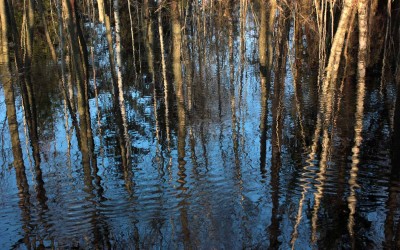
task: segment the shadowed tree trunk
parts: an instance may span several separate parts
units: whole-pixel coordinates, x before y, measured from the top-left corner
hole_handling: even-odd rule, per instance
[[[63,1],[62,3],[64,19],[65,19],[67,26],[66,28],[68,32],[68,43],[71,51],[72,69],[71,74],[73,71],[76,80],[77,98],[77,104],[79,116],[80,137],[80,149],[82,153],[82,161],[85,166],[89,166],[94,157],[93,152],[93,141],[89,111],[87,89],[87,81],[88,77],[85,65],[87,51],[86,44],[80,39],[78,34],[80,28],[79,19],[76,19],[76,6],[74,5],[74,1]]]
[[[271,77],[272,61],[272,47],[274,28],[275,16],[276,2],[273,0],[269,1],[265,0],[261,0],[260,3],[261,5],[260,16],[259,47],[259,51],[261,91],[261,106],[260,129],[260,170],[263,177],[266,173],[265,167],[266,161],[266,140],[267,132],[268,110],[268,98],[270,86]]]
[[[181,26],[179,10],[180,9],[179,0],[171,0],[170,5],[172,29],[172,53],[173,69],[175,93],[177,101],[178,123],[178,172],[180,187],[179,189],[183,192],[182,196],[187,196],[184,193],[187,187],[183,186],[186,184],[186,169],[185,167],[186,163],[185,158],[186,136],[186,122],[185,101],[183,90],[183,83],[181,59]],[[187,211],[187,203],[184,198],[180,204],[180,217],[185,248],[191,249],[190,232]]]
[[[283,117],[284,113],[283,106],[283,100],[285,88],[286,70],[286,66],[288,51],[288,44],[287,42],[289,35],[290,24],[289,19],[289,10],[286,6],[282,5],[279,8],[278,25],[275,42],[276,46],[276,50],[275,52],[277,59],[274,71],[274,85],[272,105],[272,116],[273,116],[271,144],[272,148],[271,171],[271,197],[273,205],[271,223],[269,227],[270,237],[270,248],[273,249],[279,248],[280,244],[278,237],[280,234],[279,222],[280,224],[279,211],[279,174],[281,170],[281,155],[282,141]]]
[[[123,126],[124,141],[125,141],[127,151],[125,156],[128,161],[130,157],[130,137],[128,131],[128,125],[126,112],[125,101],[123,90],[122,67],[121,43],[120,28],[119,7],[118,0],[113,0],[114,6],[115,29],[116,43],[116,61],[117,59],[116,67],[118,82],[118,100]]]
[[[1,30],[1,54],[0,58],[1,76],[1,80],[3,87],[4,93],[7,112],[7,117],[9,130],[11,137],[12,148],[14,159],[14,166],[16,170],[17,175],[17,179],[26,178],[25,174],[25,170],[20,140],[18,129],[18,125],[16,112],[14,90],[13,82],[9,68],[10,67],[8,41],[8,29],[6,9],[6,0],[0,0],[0,8]]]

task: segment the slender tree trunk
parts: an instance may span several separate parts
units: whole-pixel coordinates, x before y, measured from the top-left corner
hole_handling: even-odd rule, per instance
[[[131,0],[128,0],[128,8],[130,23],[131,40],[132,46],[132,52],[133,64],[133,68],[135,77],[135,81],[137,79],[136,64],[136,56],[135,41],[134,32],[133,23],[131,7]],[[161,13],[161,10],[160,11]]]
[[[169,119],[169,98],[168,100],[169,87],[167,79],[167,76],[166,71],[167,73],[165,58],[164,37],[162,23],[162,12],[161,3],[159,4],[158,21],[158,26],[160,43],[161,55],[162,71],[164,90],[164,95],[165,115],[166,133],[168,148],[169,148],[170,142],[170,138]]]
[[[329,87],[331,87],[336,81],[340,63],[345,38],[351,17],[351,14],[353,10],[353,0],[344,0],[343,7],[340,18],[337,30],[336,31],[331,48],[329,58],[328,65],[326,69],[326,77],[323,84],[323,92],[326,93]]]
[[[7,0],[0,0],[0,20],[1,24],[0,51],[0,80],[2,84],[4,93],[6,108],[6,113],[8,122],[8,126],[11,139],[11,143],[14,160],[13,165],[15,169],[18,192],[20,199],[19,203],[22,213],[22,219],[24,223],[23,228],[25,232],[24,241],[27,248],[30,248],[29,232],[30,218],[30,209],[31,205],[29,201],[30,200],[29,187],[24,165],[20,139],[19,135],[18,126],[15,103],[14,88],[10,70],[10,66],[8,42],[7,4]]]
[[[72,120],[72,124],[75,128],[77,140],[80,144],[80,131],[76,115],[75,108],[73,100],[72,86],[70,81],[66,79],[66,69],[64,53],[64,43],[65,45],[64,36],[64,24],[62,10],[61,0],[57,0],[57,10],[59,30],[59,45],[60,57],[59,55],[60,63],[59,73],[61,80],[61,87],[65,103],[67,107]]]
[[[90,166],[90,161],[92,157],[91,152],[92,143],[90,142],[92,138],[91,135],[90,120],[88,109],[87,97],[85,89],[86,89],[85,85],[87,82],[85,81],[86,77],[84,67],[81,58],[84,58],[81,54],[82,50],[78,47],[78,43],[77,26],[79,25],[76,21],[74,17],[73,7],[70,1],[63,1],[63,12],[67,25],[67,29],[69,33],[68,40],[71,50],[72,68],[75,73],[77,84],[77,99],[79,118],[79,123],[81,140],[80,147],[82,154],[82,160],[85,166]]]
[[[97,0],[98,7],[99,17],[99,22],[104,23],[105,21],[105,7],[104,0]]]
[[[25,176],[25,169],[23,161],[23,157],[18,129],[18,125],[16,112],[14,90],[12,79],[9,68],[9,59],[8,36],[8,29],[6,9],[6,0],[0,0],[0,8],[1,30],[1,54],[0,58],[1,74],[0,74],[4,92],[7,113],[7,117],[9,130],[11,136],[12,148],[14,159],[14,165],[17,174],[17,178]]]
[[[42,0],[37,0],[37,4],[41,21],[43,26],[46,38],[47,44],[50,50],[53,62],[56,63],[57,61],[57,56],[55,48],[52,41],[47,23],[44,11],[44,8]]]
[[[117,59],[116,67],[118,82],[118,100],[123,124],[123,128],[125,140],[127,150],[125,158],[130,159],[130,140],[128,130],[128,126],[126,112],[125,102],[123,89],[122,68],[121,44],[120,28],[119,5],[118,0],[113,0],[114,8],[115,25],[116,43],[116,61]]]
[[[275,248],[279,248],[280,243],[278,237],[280,234],[280,229],[279,227],[280,219],[278,215],[279,207],[279,175],[281,168],[281,150],[282,144],[283,116],[283,100],[285,89],[286,66],[288,51],[288,42],[290,26],[289,17],[289,9],[285,6],[281,4],[279,13],[278,24],[275,42],[277,50],[275,52],[275,56],[277,57],[274,76],[274,85],[272,105],[272,117],[273,115],[271,144],[272,148],[271,169],[271,184],[272,190],[271,197],[273,205],[273,215],[271,219],[271,225],[269,226],[270,238],[270,247]]]
[[[173,67],[173,72],[175,83],[175,91],[177,100],[178,118],[178,171],[179,181],[181,184],[180,189],[184,191],[186,189],[185,185],[186,181],[185,155],[186,137],[186,116],[183,89],[183,82],[181,60],[181,27],[179,9],[179,0],[171,0],[170,5],[172,24],[172,43],[173,49],[172,53]],[[191,236],[188,223],[188,218],[186,204],[185,200],[179,204],[180,208],[180,217],[182,228],[182,234],[184,238],[184,242],[185,248],[190,249],[191,247]]]
[[[355,135],[354,144],[352,150],[352,161],[349,180],[350,192],[349,197],[347,198],[349,210],[350,210],[348,222],[348,230],[353,242],[353,246],[354,248],[355,238],[354,231],[355,219],[354,217],[357,203],[356,190],[359,186],[357,182],[359,158],[362,140],[364,109],[365,85],[367,50],[367,32],[368,28],[367,17],[367,0],[358,0],[358,4],[357,8],[358,14],[359,36],[359,42],[358,63],[357,67],[358,71],[358,78],[357,95],[356,104],[355,125],[354,129]]]
[[[172,0],[170,6],[171,10],[172,24],[172,39],[173,53],[172,57],[173,63],[173,73],[175,82],[175,91],[177,99],[178,111],[178,126],[179,128],[178,135],[180,139],[178,140],[179,160],[183,162],[185,155],[185,146],[186,128],[185,105],[184,101],[183,84],[182,70],[181,61],[181,28],[179,10],[179,0]]]
[[[276,2],[274,1],[261,0],[260,3],[261,5],[260,16],[259,47],[260,74],[261,88],[261,103],[260,132],[260,170],[263,176],[266,174],[265,166],[266,162],[266,142],[267,130],[268,108],[268,100],[271,77],[272,57],[272,47],[275,17],[276,6]],[[268,7],[269,11],[266,11]]]

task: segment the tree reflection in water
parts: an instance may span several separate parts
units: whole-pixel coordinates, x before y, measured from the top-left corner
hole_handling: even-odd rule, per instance
[[[400,1],[317,1],[305,0],[294,2],[270,0],[247,1],[109,0],[94,1],[0,0],[1,41],[0,62],[0,120],[4,120],[1,137],[0,207],[4,221],[0,226],[0,248],[186,248],[353,248],[400,248],[399,176],[398,170],[400,109],[399,72]]]

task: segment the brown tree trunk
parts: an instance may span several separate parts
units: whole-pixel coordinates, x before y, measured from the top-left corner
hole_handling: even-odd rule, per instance
[[[1,81],[3,85],[7,114],[8,125],[11,138],[12,148],[14,159],[14,165],[17,174],[17,178],[19,178],[19,175],[25,175],[25,170],[23,161],[23,157],[20,140],[18,129],[18,125],[16,111],[15,103],[14,88],[12,79],[9,68],[9,59],[8,36],[8,27],[6,9],[6,0],[0,0],[0,8],[1,30],[1,54],[0,58],[1,74]]]

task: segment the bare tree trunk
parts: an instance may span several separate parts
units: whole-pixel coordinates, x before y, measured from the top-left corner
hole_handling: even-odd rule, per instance
[[[169,87],[167,79],[167,75],[166,72],[167,72],[165,60],[165,56],[164,39],[162,24],[162,12],[161,3],[159,4],[158,21],[158,26],[160,43],[161,55],[162,71],[164,90],[164,95],[165,115],[165,119],[168,149],[169,149],[170,141],[169,116],[169,98],[168,100]]]
[[[280,244],[278,238],[280,234],[280,229],[279,227],[280,219],[278,215],[279,207],[279,175],[281,167],[281,150],[282,144],[283,116],[283,100],[285,88],[286,66],[288,51],[288,42],[290,26],[289,15],[289,10],[287,6],[282,5],[277,7],[280,9],[279,14],[277,32],[275,42],[277,50],[275,51],[275,55],[277,58],[274,70],[274,88],[272,104],[272,117],[273,115],[271,143],[272,148],[271,169],[271,182],[272,192],[271,197],[273,205],[273,214],[271,219],[271,223],[269,227],[270,237],[270,247],[278,249]]]
[[[105,15],[105,21],[106,33],[106,37],[108,45],[109,58],[110,64],[110,68],[112,79],[113,86],[112,91],[114,91],[114,95],[116,95],[116,91],[117,81],[118,83],[117,75],[115,71],[115,64],[113,47],[113,43],[112,34],[110,17],[109,15]]]
[[[331,87],[336,81],[339,68],[344,43],[351,16],[353,9],[353,0],[345,0],[343,4],[344,4],[341,14],[339,22],[338,27],[334,36],[329,57],[328,65],[326,69],[326,77],[323,84],[323,92],[326,93],[329,87]]]
[[[97,0],[99,15],[99,22],[104,23],[105,21],[105,9],[104,0]]]
[[[37,4],[39,12],[39,13],[44,30],[46,38],[47,43],[50,50],[53,61],[55,64],[57,61],[57,56],[56,51],[51,38],[50,35],[44,11],[44,8],[42,0],[37,0]]]
[[[172,22],[172,43],[173,49],[172,53],[173,67],[173,72],[175,83],[175,91],[177,100],[178,124],[178,173],[179,179],[178,181],[181,185],[180,189],[183,191],[187,188],[185,186],[186,180],[185,156],[186,136],[186,116],[183,89],[183,83],[181,59],[181,26],[179,10],[179,0],[171,0],[170,7]],[[182,228],[182,236],[183,234],[185,248],[191,249],[191,237],[189,228],[187,211],[185,199],[179,204],[180,208],[180,217]]]
[[[348,230],[353,242],[353,248],[355,243],[354,232],[354,227],[355,221],[354,217],[357,203],[356,190],[359,186],[357,182],[359,158],[362,140],[364,109],[365,85],[367,50],[367,44],[368,40],[367,35],[368,25],[367,8],[368,8],[366,0],[358,0],[358,4],[357,8],[358,14],[359,36],[358,66],[357,64],[358,72],[358,80],[357,93],[356,110],[355,119],[356,123],[354,129],[355,135],[354,144],[352,150],[352,161],[349,180],[350,192],[349,197],[347,198],[349,210],[350,210],[348,222]]]
[[[17,120],[15,103],[14,88],[9,68],[9,62],[8,33],[8,29],[6,9],[6,0],[0,0],[0,8],[1,30],[1,54],[0,58],[1,74],[0,74],[4,92],[7,114],[8,125],[11,137],[13,155],[14,157],[14,166],[16,170],[18,179],[18,175],[25,175],[25,169],[23,161],[23,157],[20,140],[18,129],[18,124]]]
[[[69,33],[68,40],[71,50],[72,68],[76,74],[77,88],[77,102],[79,117],[80,137],[80,149],[82,153],[82,160],[85,166],[90,166],[90,162],[92,158],[92,145],[91,140],[92,140],[90,124],[90,120],[88,109],[87,97],[85,84],[87,83],[85,79],[86,79],[85,68],[83,64],[81,59],[85,56],[80,54],[83,52],[81,51],[87,49],[85,48],[80,49],[77,42],[79,38],[77,34],[77,26],[79,26],[74,17],[73,7],[70,1],[63,1],[63,14],[67,24],[67,29]]]
[[[78,125],[78,121],[76,116],[74,103],[73,100],[73,93],[68,91],[72,89],[71,83],[66,78],[66,69],[64,53],[64,27],[61,0],[57,0],[57,10],[59,30],[59,45],[60,57],[59,55],[60,61],[60,66],[59,73],[61,80],[61,86],[64,99],[65,102],[72,120],[72,125],[75,127],[76,135],[79,143],[80,141],[80,130]]]
[[[182,69],[181,62],[181,28],[179,10],[179,0],[172,0],[171,3],[172,31],[173,58],[173,71],[175,83],[175,91],[177,99],[178,105],[178,116],[179,130],[178,132],[180,140],[178,141],[179,157],[180,161],[184,160],[185,152],[186,123],[185,106],[184,100],[183,85]]]
[[[20,199],[19,203],[22,213],[22,219],[24,223],[23,228],[25,232],[24,243],[28,249],[30,246],[29,238],[30,210],[31,205],[29,201],[30,200],[29,187],[24,165],[20,139],[18,130],[18,126],[15,103],[14,88],[10,70],[9,52],[8,43],[7,2],[7,0],[0,0],[0,20],[1,24],[0,51],[0,80],[3,86],[6,108],[7,117],[12,149],[14,160],[13,164],[15,169],[18,192]]]
[[[131,0],[128,0],[128,8],[130,23],[131,38],[132,48],[133,67],[135,77],[135,81],[137,78],[136,65],[136,61],[135,50],[136,52],[135,46],[135,42],[133,26],[133,22],[131,8]],[[161,13],[161,10],[160,11]]]
[[[116,66],[118,82],[118,96],[119,106],[121,114],[123,124],[123,128],[125,140],[127,150],[125,158],[130,159],[130,140],[128,130],[128,126],[126,112],[125,101],[123,91],[122,67],[121,44],[120,28],[119,7],[118,0],[113,0],[114,8],[115,25],[116,43],[116,59],[117,61]]]
[[[268,108],[268,98],[271,78],[272,56],[272,43],[274,28],[275,15],[276,5],[276,1],[270,1],[268,6],[268,0],[261,0],[260,3],[261,5],[260,16],[259,47],[260,74],[261,88],[261,103],[260,132],[260,170],[263,176],[266,174],[265,166],[266,160],[266,142],[267,130]],[[269,12],[266,10],[269,6]]]
[[[171,8],[172,22],[172,33],[173,59],[173,70],[175,81],[175,89],[178,100],[181,104],[184,104],[183,86],[183,82],[181,64],[181,28],[179,10],[179,0],[172,0],[170,8]]]
[[[31,78],[32,59],[33,53],[33,44],[34,10],[33,1],[28,1],[28,5],[24,14],[25,24],[26,39],[23,47],[25,52],[24,61],[24,79],[21,85],[22,90],[21,93],[23,101],[24,111],[28,126],[30,143],[32,148],[33,156],[35,162],[35,166],[36,178],[38,185],[38,190],[41,192],[38,192],[39,200],[44,204],[45,197],[44,184],[42,178],[42,172],[40,168],[40,151],[38,133],[37,127],[38,121],[37,122],[36,100]]]

